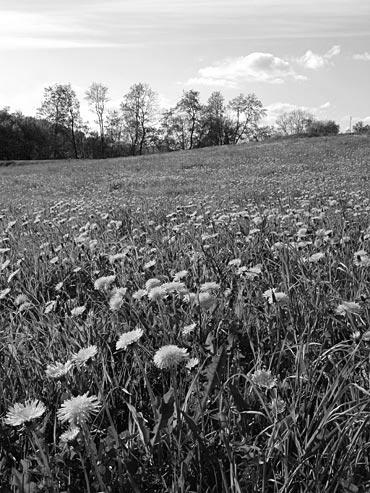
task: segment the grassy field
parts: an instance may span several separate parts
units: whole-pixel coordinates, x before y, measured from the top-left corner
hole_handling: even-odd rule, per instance
[[[370,490],[370,326],[370,138],[341,135],[337,137],[270,142],[132,158],[86,161],[14,163],[0,167],[0,492],[144,492],[203,493],[294,492],[364,493]]]

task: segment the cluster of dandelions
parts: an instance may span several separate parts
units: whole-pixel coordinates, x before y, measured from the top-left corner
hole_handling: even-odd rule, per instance
[[[73,367],[81,368],[84,365],[97,354],[97,346],[91,345],[86,348],[82,348],[76,353],[72,354],[71,358],[64,363],[60,362],[56,362],[52,364],[47,365],[46,372],[47,377],[54,379],[61,378],[71,371]]]

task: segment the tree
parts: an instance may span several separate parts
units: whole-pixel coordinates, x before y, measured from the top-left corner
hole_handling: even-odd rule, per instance
[[[69,112],[74,99],[76,99],[75,95],[70,85],[55,84],[44,89],[44,97],[41,106],[38,110],[38,115],[48,121],[53,127],[53,158],[55,159],[58,155],[58,133],[62,133],[65,128],[67,127],[70,115]],[[73,109],[71,113],[75,113]]]
[[[308,136],[313,137],[323,136],[336,135],[339,133],[339,125],[335,121],[331,120],[325,121],[315,120],[311,120],[307,122],[305,132]]]
[[[358,121],[353,127],[353,129],[354,133],[359,134],[370,134],[370,125],[368,124],[365,125],[363,121]]]
[[[171,151],[178,150],[180,149],[185,150],[187,145],[187,120],[182,112],[176,107],[165,111],[162,116],[161,123],[161,128],[163,144],[166,150]]]
[[[190,90],[188,91],[184,91],[182,97],[176,108],[185,114],[187,121],[187,128],[189,136],[189,141],[188,148],[191,149],[194,147],[195,139],[196,135],[198,138],[198,144],[200,140],[201,128],[201,122],[202,106],[200,102],[199,96],[199,92],[194,90]]]
[[[223,95],[219,91],[215,91],[210,96],[204,109],[204,122],[205,128],[204,145],[210,146],[217,145],[224,145],[225,115],[226,109]]]
[[[232,113],[233,114],[234,128],[232,135],[232,143],[236,144],[242,139],[250,137],[255,133],[258,123],[266,113],[262,103],[254,93],[246,95],[241,94],[230,101],[228,106]]]
[[[97,118],[97,122],[99,126],[101,146],[101,152],[104,156],[104,115],[106,104],[109,100],[108,95],[108,88],[100,83],[93,82],[87,91],[86,90],[85,96],[92,111],[96,112]]]
[[[306,132],[306,128],[314,119],[313,115],[306,111],[298,108],[297,109],[287,112],[282,113],[276,120],[276,125],[279,131],[284,135],[301,135]]]
[[[138,83],[131,86],[130,90],[124,97],[121,107],[125,129],[130,139],[131,151],[131,155],[142,154],[147,139],[152,131],[157,107],[157,94],[152,90],[148,84],[142,83]]]
[[[108,110],[105,125],[105,129],[107,137],[111,143],[116,143],[120,141],[122,137],[123,129],[123,118],[119,111],[114,109],[115,110]]]

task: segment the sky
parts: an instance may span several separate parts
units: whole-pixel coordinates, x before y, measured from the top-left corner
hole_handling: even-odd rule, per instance
[[[184,90],[196,89],[205,103],[212,91],[220,90],[228,100],[240,94],[256,93],[267,109],[266,123],[272,124],[280,113],[299,107],[311,112],[318,118],[337,120],[343,130],[348,129],[350,117],[370,123],[370,0],[65,0],[58,2],[47,0],[0,0],[0,107],[9,106],[12,111],[19,110],[28,115],[34,115],[42,100],[44,87],[57,83],[71,83],[80,100],[83,118],[94,121],[83,94],[94,80],[109,87],[110,107],[116,108],[133,83],[146,82],[156,91],[162,108],[176,104]]]

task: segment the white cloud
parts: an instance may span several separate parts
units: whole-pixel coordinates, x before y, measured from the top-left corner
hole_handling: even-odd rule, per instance
[[[211,86],[232,87],[237,87],[241,81],[253,81],[270,83],[275,84],[283,83],[286,79],[303,80],[307,78],[296,73],[289,62],[273,55],[269,53],[254,52],[246,56],[225,59],[207,67],[199,69],[197,77],[192,78],[187,81],[187,85],[192,84],[198,84]]]
[[[355,54],[354,53],[353,58],[354,60],[363,61],[370,61],[370,53],[366,52],[363,53]]]
[[[340,45],[335,45],[330,49],[326,53],[322,55],[315,53],[311,50],[307,50],[305,54],[301,57],[295,60],[306,69],[317,70],[326,66],[330,64],[330,60],[334,57],[339,55],[341,51]]]

